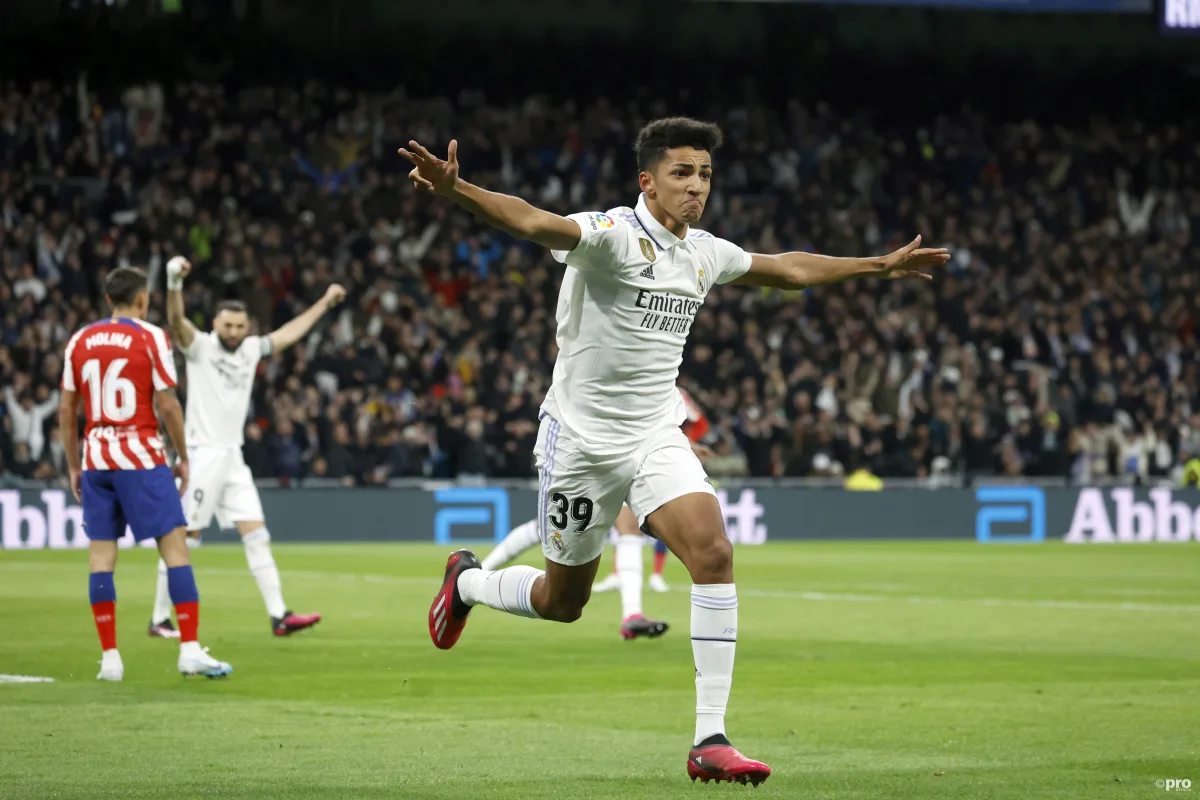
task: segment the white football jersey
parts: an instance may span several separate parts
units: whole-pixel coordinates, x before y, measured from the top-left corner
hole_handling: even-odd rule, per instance
[[[684,414],[675,385],[686,339],[697,312],[713,284],[730,282],[748,271],[752,257],[740,247],[702,231],[689,229],[684,240],[676,237],[653,218],[642,195],[635,208],[619,207],[606,213],[588,212],[569,215],[582,228],[580,243],[571,251],[552,251],[553,258],[567,265],[557,305],[557,342],[559,348],[552,383],[541,408],[567,428],[589,452],[600,455],[630,452],[654,430],[681,425]]]
[[[244,428],[249,410],[254,378],[260,360],[271,353],[270,339],[265,336],[247,336],[234,353],[226,350],[213,331],[205,333],[197,332],[190,346],[183,350],[186,359],[187,389],[185,422],[186,438],[189,447],[215,447],[224,448],[241,447],[244,441]]]

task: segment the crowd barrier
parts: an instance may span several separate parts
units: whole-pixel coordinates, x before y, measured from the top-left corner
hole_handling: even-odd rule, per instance
[[[956,488],[899,488],[857,493],[836,488],[809,488],[749,485],[722,487],[718,493],[730,539],[739,545],[760,545],[773,540],[975,540],[981,543],[1034,543],[1056,540],[1074,543],[1186,542],[1200,540],[1200,491],[1192,489],[1113,487],[1071,487],[1012,484]],[[534,517],[537,494],[530,486],[436,486],[376,489],[341,488],[261,489],[263,506],[274,539],[283,542],[427,542],[448,545],[497,541],[512,527]],[[4,550],[85,548],[82,511],[68,491],[58,488],[0,490],[0,545]],[[128,535],[121,545],[133,545]]]

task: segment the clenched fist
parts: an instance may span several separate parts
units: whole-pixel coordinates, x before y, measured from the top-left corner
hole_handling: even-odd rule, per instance
[[[332,309],[341,303],[346,295],[346,291],[344,287],[339,284],[331,284],[325,292],[324,299],[327,309]]]
[[[181,289],[184,278],[189,274],[191,267],[190,261],[181,256],[175,256],[168,261],[166,266],[167,286],[168,290],[177,290]]]

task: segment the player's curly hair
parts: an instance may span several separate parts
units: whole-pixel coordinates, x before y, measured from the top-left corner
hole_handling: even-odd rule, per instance
[[[148,290],[148,279],[145,271],[135,267],[121,267],[111,271],[106,277],[104,283],[104,292],[109,302],[114,308],[131,306],[140,293]]]
[[[648,171],[664,158],[668,149],[680,147],[692,147],[712,154],[723,142],[723,134],[718,125],[686,117],[669,117],[650,122],[639,131],[634,146],[639,171]]]

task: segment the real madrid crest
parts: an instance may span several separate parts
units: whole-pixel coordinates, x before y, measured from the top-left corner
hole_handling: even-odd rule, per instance
[[[697,282],[699,294],[702,296],[706,294],[707,283],[706,282],[706,277],[704,269],[702,267],[697,270]]]
[[[650,262],[654,262],[656,258],[656,253],[653,244],[647,238],[639,238],[639,243],[641,251],[645,258]]]

